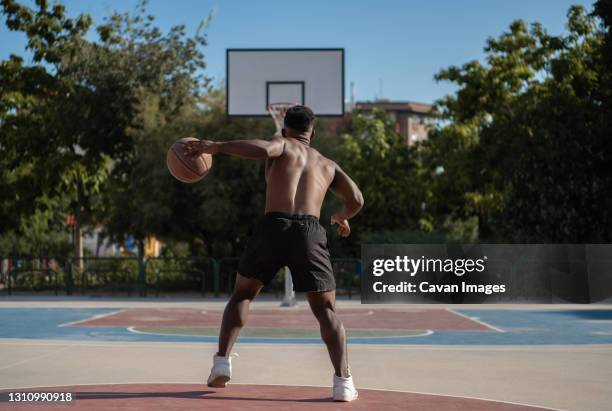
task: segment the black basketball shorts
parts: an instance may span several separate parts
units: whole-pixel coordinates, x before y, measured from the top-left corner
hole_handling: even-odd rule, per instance
[[[280,268],[286,266],[290,268],[295,292],[329,291],[335,289],[335,281],[329,253],[327,246],[327,237],[325,228],[320,224],[317,217],[309,215],[294,215],[277,212],[266,213],[257,225],[240,260],[238,271],[242,276],[259,280],[265,285],[270,283]]]

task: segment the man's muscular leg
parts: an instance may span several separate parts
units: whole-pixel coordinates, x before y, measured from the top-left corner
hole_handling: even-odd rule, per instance
[[[340,377],[349,377],[348,362],[345,330],[342,323],[335,313],[335,291],[326,291],[322,292],[310,292],[306,294],[312,311],[319,323],[320,327],[321,336],[327,347],[336,375]]]
[[[248,316],[250,303],[257,295],[264,285],[258,280],[249,278],[242,276],[238,273],[236,278],[235,287],[231,297],[225,308],[222,321],[219,338],[218,356],[228,356],[241,329],[246,323]]]

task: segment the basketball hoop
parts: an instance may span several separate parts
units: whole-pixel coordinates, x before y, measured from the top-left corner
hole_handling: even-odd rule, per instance
[[[279,103],[273,103],[268,106],[268,111],[273,119],[276,126],[276,132],[280,134],[280,130],[283,128],[284,118],[286,113],[288,109],[299,104],[295,103],[277,102]]]

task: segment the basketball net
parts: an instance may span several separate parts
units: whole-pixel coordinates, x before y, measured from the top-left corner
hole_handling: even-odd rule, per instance
[[[275,136],[281,136],[281,131],[283,127],[285,115],[288,109],[298,104],[296,103],[273,103],[268,106],[268,111],[274,121],[276,128]],[[288,267],[284,267],[284,295],[281,303],[281,307],[292,307],[297,305],[297,302],[293,288],[291,273]]]
[[[281,102],[279,103],[273,103],[268,106],[268,111],[270,115],[274,121],[276,127],[276,131],[275,135],[281,136],[281,131],[283,127],[285,115],[288,109],[298,104],[296,103],[287,103]]]

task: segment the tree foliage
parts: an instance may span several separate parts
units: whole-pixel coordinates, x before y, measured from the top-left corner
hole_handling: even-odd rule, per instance
[[[28,40],[27,47],[32,54],[32,64],[26,65],[22,57],[13,55],[0,63],[0,170],[0,191],[2,195],[2,205],[0,213],[0,231],[16,238],[28,238],[37,243],[23,248],[22,253],[36,248],[43,253],[44,244],[48,244],[50,249],[57,249],[57,235],[42,235],[43,228],[58,230],[67,236],[66,227],[57,223],[64,220],[68,204],[78,203],[89,209],[90,204],[84,204],[84,198],[79,203],[79,195],[89,195],[88,189],[95,189],[100,186],[94,181],[101,176],[100,168],[108,161],[98,153],[87,155],[77,151],[80,135],[74,132],[71,119],[64,112],[73,102],[71,98],[75,92],[75,85],[63,75],[61,68],[62,60],[74,43],[82,40],[92,21],[86,14],[73,19],[66,17],[64,6],[60,4],[49,6],[48,2],[41,0],[36,1],[37,10],[33,10],[12,0],[1,0],[0,5],[8,27],[25,33]],[[76,176],[87,177],[80,185],[66,183]],[[42,233],[39,237],[31,238],[36,233]]]
[[[0,9],[10,29],[25,33],[31,61],[13,55],[0,63],[0,254],[34,254],[67,253],[68,231],[64,223],[67,214],[74,214],[83,225],[102,224],[109,239],[117,242],[131,236],[141,244],[146,235],[156,235],[172,248],[194,255],[238,256],[264,206],[264,162],[215,156],[212,170],[202,183],[187,185],[172,179],[165,166],[166,149],[178,138],[187,135],[218,140],[241,138],[268,138],[274,131],[270,120],[227,118],[222,87],[212,87],[206,71],[205,57],[207,17],[192,37],[179,25],[163,33],[146,10],[146,1],[132,14],[114,13],[96,26],[87,14],[69,18],[63,4],[37,0],[31,8],[13,0],[0,0]],[[590,15],[577,5],[568,11],[567,33],[553,37],[538,23],[513,22],[505,34],[486,40],[485,59],[441,70],[435,79],[456,83],[457,91],[435,103],[440,120],[427,141],[407,147],[388,116],[383,111],[347,116],[342,125],[320,119],[314,144],[356,180],[365,195],[365,208],[352,222],[353,234],[349,240],[340,239],[330,230],[330,245],[335,255],[358,255],[360,242],[399,242],[465,240],[528,242],[608,242],[612,240],[612,149],[610,136],[612,113],[612,46],[610,2],[598,1]],[[325,224],[339,202],[329,195],[320,216]],[[94,27],[97,39],[87,35]]]
[[[609,35],[609,27],[602,27],[595,16],[586,14],[582,7],[574,6],[568,11],[567,35],[551,36],[537,22],[529,27],[522,21],[514,22],[507,33],[487,41],[485,63],[474,61],[459,67],[451,67],[440,72],[436,79],[455,82],[459,88],[456,94],[439,101],[437,108],[445,122],[433,132],[423,150],[430,168],[443,167],[445,173],[432,179],[436,215],[451,213],[462,217],[477,216],[479,223],[479,234],[482,239],[525,242],[609,242],[612,236],[611,203],[612,196],[610,134],[610,65],[604,54],[604,44]]]

